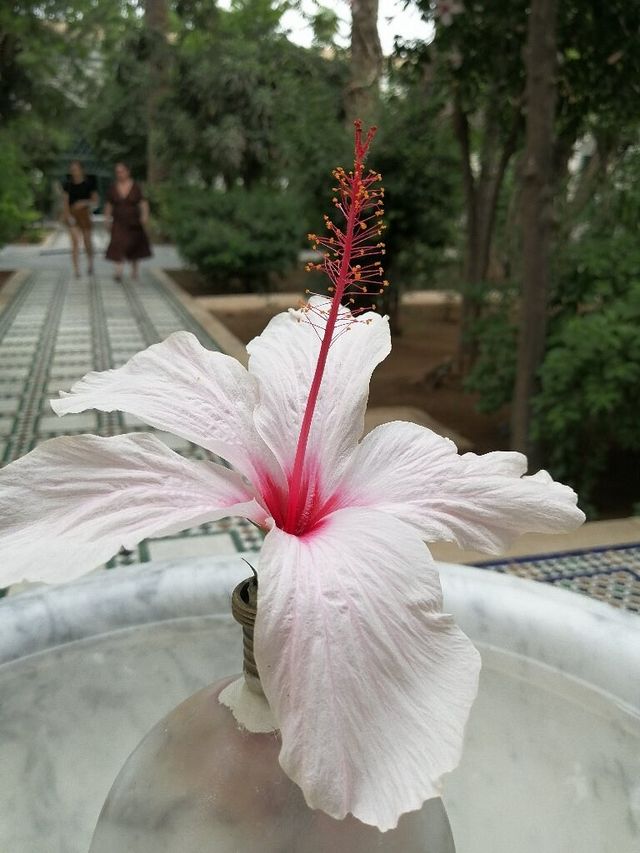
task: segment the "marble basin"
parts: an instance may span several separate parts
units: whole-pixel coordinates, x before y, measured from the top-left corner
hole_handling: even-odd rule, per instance
[[[85,853],[102,803],[120,766],[145,732],[165,713],[200,687],[240,668],[240,632],[229,616],[229,591],[248,571],[237,557],[123,568],[64,586],[34,590],[0,601],[0,850],[9,853]],[[444,795],[459,853],[636,853],[640,848],[640,618],[563,590],[467,567],[441,565],[446,605],[484,656],[481,690],[469,724],[463,764],[449,778]]]

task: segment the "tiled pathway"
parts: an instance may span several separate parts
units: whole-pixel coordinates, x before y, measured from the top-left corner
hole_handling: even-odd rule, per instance
[[[167,289],[147,271],[137,285],[129,282],[119,285],[105,275],[74,280],[63,270],[33,271],[0,316],[0,463],[5,464],[21,456],[42,441],[61,434],[95,433],[104,436],[133,431],[153,431],[133,417],[119,413],[90,412],[57,417],[50,408],[48,400],[90,370],[102,370],[121,365],[136,352],[178,330],[191,330],[209,349],[218,349],[217,345]],[[144,541],[133,553],[118,555],[109,565],[175,557],[184,555],[221,554],[258,550],[261,539],[254,527],[243,520],[213,522],[173,537]],[[206,452],[188,442],[168,434],[158,433],[174,450],[186,456],[205,459]]]

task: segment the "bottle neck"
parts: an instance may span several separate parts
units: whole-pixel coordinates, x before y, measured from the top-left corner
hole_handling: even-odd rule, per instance
[[[260,681],[260,677],[255,661],[253,644],[254,640],[254,630],[257,608],[258,585],[255,576],[238,583],[232,594],[232,614],[235,620],[242,626],[243,636],[243,670],[246,684],[251,691],[260,695],[264,695]]]

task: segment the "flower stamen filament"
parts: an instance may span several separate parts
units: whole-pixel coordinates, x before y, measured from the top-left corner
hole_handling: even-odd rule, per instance
[[[323,268],[333,283],[330,287],[331,303],[323,333],[318,357],[304,413],[290,477],[284,531],[295,534],[300,533],[308,492],[317,489],[318,484],[305,477],[304,467],[311,426],[331,344],[333,340],[342,300],[346,293],[367,292],[366,284],[373,280],[371,267],[365,272],[360,264],[356,265],[354,253],[359,261],[372,249],[379,252],[379,246],[359,248],[373,232],[378,236],[380,232],[380,221],[377,211],[381,209],[381,192],[372,193],[366,189],[380,175],[372,174],[363,180],[364,161],[377,128],[371,127],[363,142],[361,121],[355,121],[354,170],[347,175],[341,168],[334,173],[339,183],[340,200],[334,199],[335,206],[346,218],[344,232],[325,216],[325,224],[331,236],[322,238],[310,234],[314,247],[321,245],[331,253],[324,255],[324,265],[310,265],[311,269]],[[376,212],[363,218],[360,214],[371,205],[375,206]],[[377,277],[379,262],[373,266]]]

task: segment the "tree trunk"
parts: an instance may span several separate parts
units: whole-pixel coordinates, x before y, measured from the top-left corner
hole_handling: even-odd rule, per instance
[[[464,272],[465,288],[462,297],[460,328],[458,347],[458,371],[465,374],[474,362],[477,348],[474,333],[474,326],[481,312],[485,283],[488,276],[494,232],[495,218],[500,192],[508,165],[516,149],[520,128],[520,104],[516,106],[511,130],[505,140],[501,140],[497,117],[490,109],[485,116],[479,175],[475,177],[471,164],[472,157],[468,117],[456,97],[453,110],[454,130],[461,150],[466,214],[466,238]]]
[[[462,298],[458,354],[458,368],[461,373],[465,372],[468,366],[470,345],[473,325],[477,317],[477,306],[473,291],[477,290],[479,260],[478,253],[477,192],[476,183],[471,164],[471,148],[468,117],[462,108],[458,98],[456,96],[453,113],[454,129],[461,151],[466,217],[466,234],[464,268],[463,272],[465,287]]]
[[[537,374],[544,356],[547,313],[547,298],[550,276],[550,255],[552,231],[552,206],[554,127],[556,96],[556,34],[557,0],[532,0],[529,20],[525,60],[526,66],[526,136],[522,180],[522,283],[515,391],[512,415],[512,448],[530,454],[535,452],[530,438],[531,402],[537,388]]]
[[[378,0],[352,0],[351,5],[352,16],[350,78],[345,95],[345,108],[347,120],[350,125],[356,118],[360,118],[367,124],[375,122],[379,92],[379,82],[382,70],[382,51],[377,27],[378,9]]]
[[[145,25],[149,51],[148,58],[149,64],[147,110],[147,182],[152,187],[160,183],[167,178],[166,164],[163,159],[159,140],[161,136],[160,119],[160,107],[168,86],[168,54],[167,45],[168,23],[168,9],[167,0],[145,0]]]
[[[382,71],[383,59],[377,24],[378,12],[378,0],[351,0],[351,10],[352,16],[350,70],[349,80],[344,94],[347,128],[350,135],[353,131],[353,122],[360,118],[366,126],[376,124],[379,99],[379,84]],[[373,306],[380,313],[389,315],[391,327],[394,333],[399,333],[398,318],[398,293],[397,286],[387,289],[384,294],[379,294],[379,288],[374,286],[355,297],[352,309],[369,310]],[[379,260],[384,268],[385,257],[381,254],[378,258],[371,256],[370,261]]]

